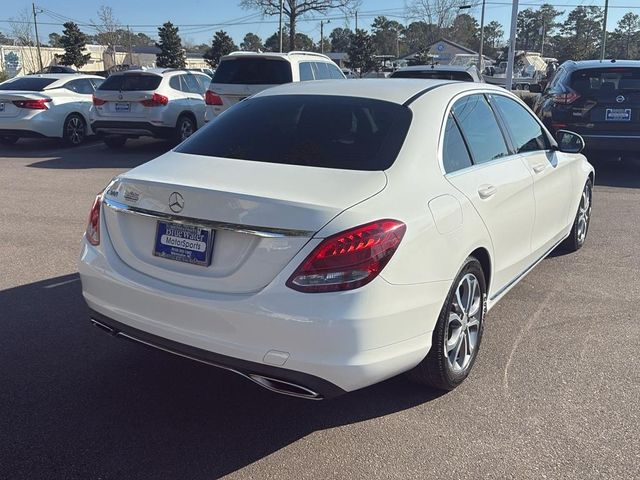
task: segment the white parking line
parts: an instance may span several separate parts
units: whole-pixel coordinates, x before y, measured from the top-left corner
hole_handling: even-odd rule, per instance
[[[75,278],[69,280],[60,282],[53,284],[47,285],[42,288],[47,289],[48,289],[57,287],[75,282],[80,280],[79,278]]]

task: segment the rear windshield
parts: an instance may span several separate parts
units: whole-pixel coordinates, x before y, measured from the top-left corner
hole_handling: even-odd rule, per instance
[[[108,91],[144,91],[156,89],[160,84],[162,77],[157,75],[141,74],[142,75],[125,74],[123,75],[114,75],[107,78],[100,86],[97,90]]]
[[[271,58],[229,58],[222,61],[216,70],[213,78],[212,83],[221,84],[245,84],[266,85],[287,83],[292,81],[292,75],[290,63],[288,61]]]
[[[609,91],[621,92],[626,91],[640,91],[640,68],[613,67],[615,68],[609,68],[587,69],[575,71],[572,75],[571,82],[571,88],[581,93],[605,93]]]
[[[37,91],[42,91],[49,85],[58,80],[57,79],[33,77],[26,77],[26,76],[0,83],[0,90]]]
[[[460,71],[451,71],[431,70],[419,71],[398,71],[391,75],[392,78],[408,78],[431,79],[453,80],[458,81],[473,81],[471,75],[466,72]]]
[[[245,100],[221,114],[211,123],[178,147],[176,151],[184,153],[272,163],[367,171],[384,170],[392,165],[403,143],[411,121],[411,111],[406,106],[379,100],[339,96],[313,95],[274,95]]]

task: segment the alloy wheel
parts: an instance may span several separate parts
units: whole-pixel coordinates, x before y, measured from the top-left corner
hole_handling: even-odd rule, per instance
[[[585,240],[588,228],[591,210],[591,189],[588,183],[583,190],[578,212],[577,227],[576,233],[578,242],[582,244]]]
[[[455,296],[450,309],[447,321],[447,327],[444,345],[444,350],[449,366],[453,372],[459,373],[465,370],[471,363],[478,345],[480,325],[482,318],[482,294],[480,284],[476,276],[469,272],[460,281],[456,289]]]
[[[180,132],[181,140],[183,141],[185,140],[194,133],[194,128],[192,122],[188,119],[184,119],[182,123],[180,128]]]
[[[73,117],[68,121],[66,130],[68,139],[71,144],[76,145],[80,144],[83,142],[85,135],[85,126],[83,121],[78,117]]]

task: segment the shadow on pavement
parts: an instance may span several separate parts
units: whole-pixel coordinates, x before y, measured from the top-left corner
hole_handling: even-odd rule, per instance
[[[233,374],[161,352],[152,351],[111,337],[91,326],[86,313],[77,275],[68,275],[6,290],[0,292],[1,329],[0,342],[1,361],[0,418],[4,419],[0,433],[0,478],[89,479],[160,478],[213,479],[238,470],[316,431],[387,415],[430,401],[441,394],[411,384],[402,377],[329,401],[313,402],[272,394]]]
[[[593,154],[586,153],[585,155],[594,166],[596,170],[596,186],[604,186],[628,188],[640,188],[640,155],[623,157],[620,161],[615,161],[615,155],[603,153]]]

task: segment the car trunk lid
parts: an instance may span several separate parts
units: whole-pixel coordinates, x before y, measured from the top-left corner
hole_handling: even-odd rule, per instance
[[[380,171],[351,171],[312,167],[244,161],[171,152],[121,176],[105,192],[103,209],[109,238],[118,256],[131,267],[153,277],[183,286],[212,292],[235,293],[250,293],[264,288],[291,260],[316,232],[342,211],[380,192],[386,186],[386,175]],[[209,261],[203,265],[188,263],[156,255],[161,236],[176,222],[208,229],[214,241]],[[180,201],[174,206],[175,194],[179,195]]]

